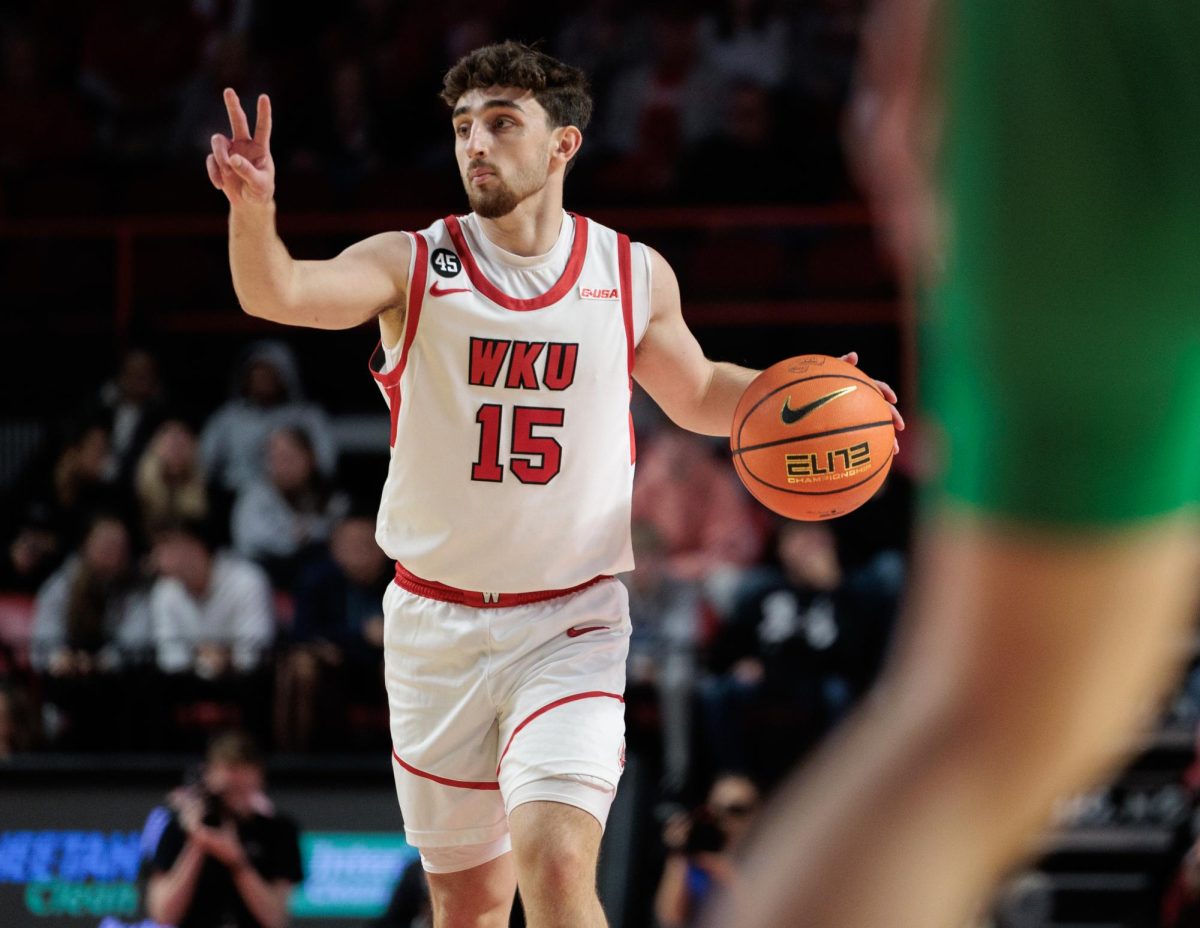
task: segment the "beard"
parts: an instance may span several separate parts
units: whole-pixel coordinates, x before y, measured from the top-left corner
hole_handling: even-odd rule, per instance
[[[469,204],[474,212],[482,218],[497,219],[510,214],[523,200],[545,187],[546,175],[539,177],[531,172],[517,177],[512,185],[502,179],[498,173],[494,174],[492,183],[486,188],[479,188],[470,183],[469,177],[463,178]],[[468,171],[484,165],[473,164],[468,166]]]

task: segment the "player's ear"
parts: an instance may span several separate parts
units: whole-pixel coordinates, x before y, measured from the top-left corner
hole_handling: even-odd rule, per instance
[[[557,127],[552,134],[553,145],[552,150],[552,158],[561,161],[564,165],[572,160],[578,152],[582,144],[582,132],[574,126]]]

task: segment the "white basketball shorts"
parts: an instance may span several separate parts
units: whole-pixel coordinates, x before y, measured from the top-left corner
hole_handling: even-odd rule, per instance
[[[624,686],[630,627],[627,592],[617,579],[605,578],[576,592],[535,603],[497,608],[479,608],[415,594],[392,583],[385,594],[385,673],[389,703],[394,775],[408,842],[419,849],[490,843],[508,834],[507,814],[524,801],[551,797],[589,811],[603,824],[624,764]],[[555,777],[560,785],[573,779],[606,787],[602,804],[585,797],[596,789],[553,789]],[[532,785],[551,780],[547,791]]]

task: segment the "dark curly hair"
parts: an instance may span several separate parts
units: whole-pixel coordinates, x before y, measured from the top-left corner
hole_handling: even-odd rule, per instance
[[[560,127],[571,125],[583,130],[590,121],[593,105],[587,78],[584,72],[524,44],[512,40],[476,49],[463,57],[446,73],[440,98],[451,108],[468,90],[499,86],[509,86],[529,90],[546,112],[551,126]]]

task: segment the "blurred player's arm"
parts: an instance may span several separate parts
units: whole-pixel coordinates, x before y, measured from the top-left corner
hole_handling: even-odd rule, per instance
[[[175,925],[185,916],[193,898],[201,869],[206,856],[203,850],[193,842],[188,841],[170,871],[154,873],[149,879],[146,896],[146,914],[156,922],[166,925]]]
[[[932,176],[940,129],[938,94],[939,0],[877,0],[865,21],[862,40],[857,90],[849,111],[847,148],[852,168],[869,196],[885,242],[903,273],[913,284],[930,271],[929,262],[935,259],[937,246],[937,210]]]
[[[633,374],[636,380],[675,423],[694,432],[716,436],[728,436],[737,402],[758,371],[707,359],[683,318],[678,283],[673,270],[663,257],[648,247],[651,271],[650,317],[647,329],[637,349]]]
[[[206,853],[201,843],[193,835],[201,827],[203,804],[198,797],[189,795],[178,797],[178,819],[169,824],[160,837],[153,855],[154,870],[148,880],[145,903],[147,915],[156,922],[166,925],[176,925],[183,919],[192,903]]]
[[[265,928],[284,928],[288,921],[288,899],[295,884],[285,879],[266,880],[250,863],[233,821],[226,819],[219,828],[203,827],[197,829],[197,837],[206,854],[227,868],[238,893],[256,921]]]
[[[234,288],[246,313],[278,323],[326,329],[345,329],[380,316],[387,342],[395,343],[402,332],[412,242],[403,232],[381,233],[349,247],[331,260],[299,261],[292,258],[276,231],[275,168],[270,150],[271,112],[269,97],[259,96],[255,133],[251,136],[247,118],[234,91],[226,88],[224,95],[233,137],[214,135],[206,166],[211,183],[225,194],[230,204],[229,249]]]

